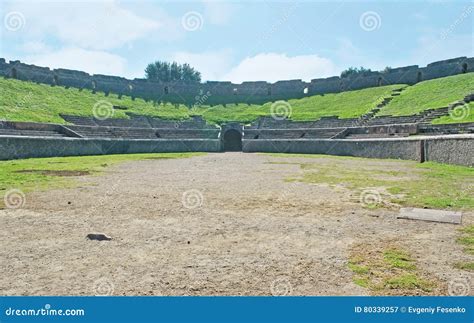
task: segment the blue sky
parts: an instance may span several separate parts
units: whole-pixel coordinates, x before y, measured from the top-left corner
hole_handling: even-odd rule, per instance
[[[362,66],[377,70],[386,66],[425,65],[433,61],[460,56],[474,56],[474,1],[347,1],[343,2],[289,1],[140,1],[1,1],[0,12],[2,18],[0,56],[9,60],[18,59],[25,62],[42,66],[76,69],[98,74],[121,75],[129,78],[142,77],[146,63],[156,60],[187,62],[202,72],[204,80],[228,80],[238,83],[247,80],[275,81],[281,79],[309,79],[337,75],[348,66]]]

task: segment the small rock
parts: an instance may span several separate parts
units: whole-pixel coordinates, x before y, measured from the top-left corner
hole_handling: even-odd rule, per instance
[[[88,240],[106,241],[112,240],[113,239],[109,236],[105,234],[101,233],[91,233],[86,236]]]
[[[68,201],[67,204],[69,205],[73,202],[70,201]]]
[[[190,244],[192,242],[188,241],[187,240],[187,244]]]

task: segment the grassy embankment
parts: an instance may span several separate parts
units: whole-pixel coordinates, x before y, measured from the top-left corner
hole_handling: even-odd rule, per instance
[[[384,115],[403,116],[412,115],[430,109],[445,107],[452,103],[461,100],[469,94],[474,93],[474,73],[468,73],[425,81],[419,83],[408,87],[400,95],[396,97],[379,112],[378,115]],[[456,111],[456,115],[462,116],[462,118],[454,118],[446,116],[433,120],[433,124],[449,123],[474,122],[474,101],[461,109]]]

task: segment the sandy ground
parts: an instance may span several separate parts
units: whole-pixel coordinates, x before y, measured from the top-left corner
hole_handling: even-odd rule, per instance
[[[325,185],[284,182],[285,178],[300,173],[300,166],[293,164],[272,164],[267,161],[298,161],[304,158],[282,158],[256,154],[222,153],[184,159],[136,161],[112,167],[104,176],[80,176],[81,185],[77,188],[28,194],[24,209],[0,209],[0,291],[2,295],[306,295],[366,295],[369,291],[352,283],[352,273],[347,266],[350,247],[361,242],[369,246],[392,240],[407,248],[416,258],[418,265],[426,274],[443,282],[444,286],[459,278],[473,279],[467,272],[453,269],[453,263],[466,259],[461,246],[455,242],[460,226],[396,219],[397,209],[367,210],[361,206],[358,196],[343,188],[335,189]],[[89,241],[85,237],[90,232],[102,232],[112,236],[112,241]],[[464,214],[464,224],[474,223],[473,212]],[[357,162],[362,166],[383,162],[366,160]],[[303,161],[318,163],[317,159]]]

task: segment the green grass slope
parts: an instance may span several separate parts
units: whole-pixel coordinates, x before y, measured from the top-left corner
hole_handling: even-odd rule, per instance
[[[102,93],[93,93],[89,90],[67,89],[63,87],[40,84],[9,79],[0,78],[0,119],[14,121],[27,121],[57,123],[65,123],[60,114],[87,116],[93,116],[94,106],[102,100],[111,104],[127,108],[127,110],[121,110],[115,109],[112,118],[128,118],[125,112],[169,119],[186,119],[193,115],[202,115],[209,123],[220,123],[228,121],[253,122],[261,116],[270,116],[272,111],[272,102],[261,105],[233,104],[211,106],[198,106],[190,109],[183,105],[163,104],[158,104],[140,99],[133,100],[129,97],[124,96],[119,99],[117,95],[111,94],[107,97]],[[350,118],[357,117],[371,110],[386,97],[390,95],[391,91],[405,85],[392,85],[334,94],[320,95],[308,97],[301,99],[289,100],[289,108],[284,108],[291,112],[290,118],[294,120],[314,120],[326,116],[337,116],[341,118]]]
[[[58,123],[65,123],[60,114],[84,116],[93,116],[94,106],[104,101],[109,104],[123,107],[127,110],[115,109],[112,118],[128,118],[126,112],[169,119],[181,120],[196,115],[202,115],[208,122],[218,124],[229,121],[237,121],[247,123],[257,120],[260,116],[270,116],[273,110],[271,101],[262,105],[232,104],[212,106],[197,106],[191,109],[183,105],[159,104],[138,99],[134,100],[126,96],[120,98],[113,94],[107,96],[103,93],[93,93],[89,90],[81,90],[8,79],[0,78],[0,120]],[[461,99],[468,94],[474,92],[474,72],[419,83],[413,86],[399,85],[383,86],[333,94],[319,95],[298,99],[294,99],[282,104],[278,101],[277,106],[281,108],[290,119],[299,121],[316,120],[322,117],[335,116],[342,118],[356,118],[376,107],[384,98],[389,96],[394,89],[405,88],[401,95],[396,97],[380,111],[378,115],[411,115],[430,108],[439,108]],[[433,122],[437,123],[472,122],[474,118],[471,104],[462,120],[444,117]]]
[[[416,84],[405,89],[400,96],[396,97],[377,114],[382,115],[403,116],[415,114],[428,109],[445,107],[454,102],[462,99],[467,95],[474,92],[474,72],[425,81]]]
[[[389,96],[393,90],[405,87],[405,85],[390,85],[353,91],[349,91],[335,94],[317,95],[299,99],[293,99],[284,104],[268,102],[262,105],[248,105],[244,104],[208,107],[200,107],[193,109],[196,114],[202,115],[207,120],[217,123],[224,121],[233,121],[250,122],[255,120],[261,116],[271,116],[272,110],[278,112],[280,107],[283,112],[293,120],[303,121],[308,120],[316,120],[328,116],[337,116],[340,118],[356,118],[366,113],[377,106],[384,98]],[[275,104],[275,108],[271,109],[273,104]]]
[[[164,105],[159,107],[140,99],[133,100],[129,97],[122,97],[120,100],[117,95],[111,94],[107,97],[102,93],[93,93],[89,90],[80,90],[73,88],[67,89],[63,87],[40,84],[9,79],[0,78],[0,119],[15,121],[27,121],[57,123],[66,123],[59,115],[64,114],[84,116],[93,116],[94,104],[100,104],[100,100],[104,100],[113,105],[117,105],[130,108],[128,111],[138,114],[156,116],[165,118],[184,119],[189,117],[188,110],[185,106],[176,107],[170,104]],[[115,109],[113,116],[115,118],[127,118],[126,111]]]

